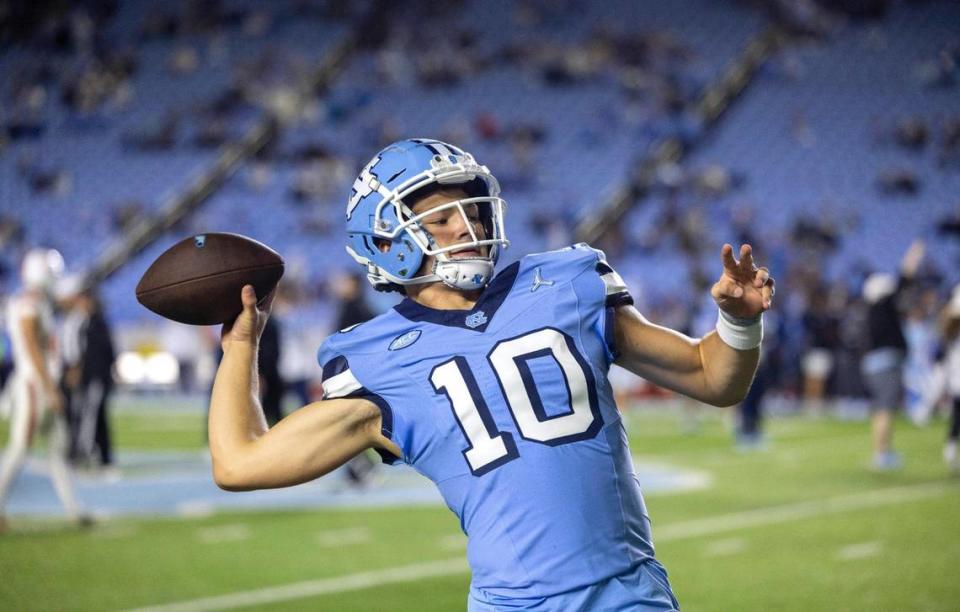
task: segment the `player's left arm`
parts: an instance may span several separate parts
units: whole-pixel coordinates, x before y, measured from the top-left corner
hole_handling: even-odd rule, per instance
[[[738,403],[746,396],[757,368],[760,352],[759,347],[740,350],[725,342],[715,330],[699,339],[693,339],[673,330],[651,323],[631,306],[621,306],[615,311],[614,340],[619,355],[614,363],[656,384],[713,405],[726,406]],[[710,291],[720,308],[736,326],[748,327],[750,321],[757,321],[762,313],[770,308],[775,289],[773,279],[766,268],[755,268],[750,245],[741,246],[739,263],[734,259],[732,246],[724,245],[721,254],[724,272]]]

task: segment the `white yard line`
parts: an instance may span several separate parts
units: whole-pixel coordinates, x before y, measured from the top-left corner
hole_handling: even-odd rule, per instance
[[[746,541],[742,538],[728,538],[710,542],[704,547],[703,556],[708,557],[729,556],[739,554],[745,551],[747,547]]]
[[[244,541],[251,537],[252,531],[248,525],[240,523],[211,527],[201,528],[196,531],[196,537],[199,542],[205,544],[217,544]]]
[[[319,532],[316,535],[316,541],[319,546],[324,547],[336,547],[354,544],[364,543],[369,541],[373,538],[370,530],[365,527],[351,527],[342,529]]]
[[[836,556],[837,560],[848,561],[857,561],[879,555],[882,551],[883,545],[881,541],[871,541],[862,543],[849,545],[839,549]]]
[[[882,489],[828,498],[680,522],[655,527],[655,541],[659,543],[799,520],[825,515],[911,502],[939,496],[958,489],[948,483],[927,483],[918,485]],[[443,560],[338,576],[322,579],[136,609],[131,612],[197,612],[247,607],[350,591],[390,584],[464,573],[470,570],[464,558],[458,557]]]
[[[715,534],[825,515],[909,502],[941,495],[957,488],[940,482],[902,487],[889,488],[791,504],[746,511],[670,524],[654,528],[655,543]]]
[[[469,570],[466,560],[462,557],[359,573],[235,593],[137,609],[132,612],[193,612],[228,609],[271,604],[279,602],[367,588],[388,584],[415,581],[427,578],[465,573]]]

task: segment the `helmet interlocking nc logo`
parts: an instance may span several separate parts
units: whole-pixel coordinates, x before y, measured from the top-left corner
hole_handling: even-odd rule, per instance
[[[389,290],[408,285],[439,281],[461,290],[480,290],[491,280],[500,249],[508,246],[504,228],[505,203],[499,196],[499,183],[486,167],[477,163],[471,154],[452,145],[431,139],[410,139],[393,143],[377,154],[363,169],[355,181],[347,205],[347,252],[366,268],[369,281],[378,289]],[[462,242],[440,246],[421,224],[424,216],[448,209],[461,216],[470,236]],[[415,215],[411,209],[418,190],[437,184],[463,189],[470,197],[444,203]],[[478,255],[467,257],[450,257],[452,251],[474,250]],[[423,269],[425,257],[433,257],[432,268]]]
[[[346,215],[348,219],[352,216],[354,210],[362,199],[378,191],[381,186],[380,182],[372,170],[380,161],[382,155],[378,154],[363,168],[360,175],[355,179],[349,200]]]

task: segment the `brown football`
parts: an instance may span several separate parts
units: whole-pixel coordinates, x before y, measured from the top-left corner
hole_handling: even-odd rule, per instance
[[[178,322],[194,325],[213,325],[232,321],[242,310],[240,291],[245,284],[252,284],[260,300],[271,292],[284,273],[284,262],[280,255],[262,243],[238,234],[224,233],[208,233],[192,236],[176,244],[159,256],[146,271],[136,287],[136,296],[139,302],[155,313]]]

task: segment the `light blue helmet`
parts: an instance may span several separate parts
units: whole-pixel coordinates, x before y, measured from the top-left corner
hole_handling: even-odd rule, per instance
[[[471,290],[483,288],[491,280],[500,249],[508,247],[503,224],[506,203],[499,196],[499,184],[488,168],[477,163],[472,155],[453,145],[430,139],[408,139],[391,144],[376,155],[363,169],[353,185],[347,208],[347,252],[366,268],[369,281],[378,290],[391,290],[407,285],[438,281],[456,289]],[[419,221],[425,216],[449,208],[457,208],[471,234],[471,240],[440,248]],[[463,187],[470,197],[448,203],[415,216],[410,207],[413,193],[435,184]],[[468,204],[477,206],[486,236],[477,236],[463,206]],[[472,247],[479,251],[479,246],[488,246],[486,257],[452,258],[447,253]],[[425,256],[435,256],[433,269],[424,275],[417,276]]]

